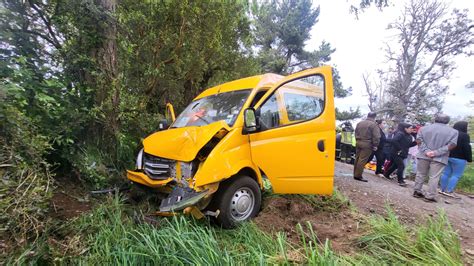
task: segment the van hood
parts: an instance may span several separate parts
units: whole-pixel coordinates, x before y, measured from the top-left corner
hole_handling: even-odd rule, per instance
[[[200,149],[206,144],[221,130],[230,131],[229,126],[222,120],[203,126],[197,127],[197,126],[178,128],[174,128],[154,133],[143,140],[144,152],[155,156],[175,160],[187,162],[194,160]]]

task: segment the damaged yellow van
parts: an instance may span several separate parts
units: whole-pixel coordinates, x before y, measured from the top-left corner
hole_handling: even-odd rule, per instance
[[[335,114],[332,75],[331,67],[323,66],[283,77],[272,73],[240,79],[207,89],[195,98],[174,121],[170,126],[147,137],[143,142],[143,149],[138,153],[135,171],[127,171],[127,178],[133,182],[152,188],[165,194],[160,206],[160,211],[166,213],[174,213],[182,211],[200,217],[207,215],[213,217],[218,224],[225,228],[230,228],[257,215],[261,207],[263,184],[263,178],[269,178],[274,193],[287,194],[331,194],[333,190],[335,139]]]

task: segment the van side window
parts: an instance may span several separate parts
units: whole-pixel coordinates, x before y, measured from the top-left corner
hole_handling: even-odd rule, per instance
[[[317,116],[321,113],[323,108],[321,102],[323,101],[320,98],[312,95],[305,95],[293,93],[284,93],[283,96],[288,117],[289,122],[296,121],[300,121],[307,120],[313,118]]]
[[[278,127],[280,123],[280,117],[278,108],[278,104],[276,94],[273,94],[260,108],[260,122],[263,129],[268,129],[276,127]]]
[[[325,104],[325,87],[324,78],[320,75],[312,75],[287,82],[280,86],[265,102],[260,108],[260,123],[263,130],[288,125],[313,119],[319,116],[324,112]]]

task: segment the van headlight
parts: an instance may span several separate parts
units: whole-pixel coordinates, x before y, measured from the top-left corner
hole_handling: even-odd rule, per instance
[[[136,163],[136,169],[143,169],[143,147],[139,152],[137,156]]]

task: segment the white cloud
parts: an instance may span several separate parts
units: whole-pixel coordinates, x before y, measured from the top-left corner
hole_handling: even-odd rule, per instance
[[[331,63],[337,65],[344,87],[353,86],[353,95],[344,99],[337,99],[336,104],[340,109],[345,110],[359,106],[364,112],[368,111],[362,74],[367,73],[375,74],[375,70],[383,67],[385,59],[385,51],[386,43],[393,42],[393,33],[386,29],[389,23],[395,21],[401,13],[404,1],[392,1],[391,6],[380,11],[374,6],[361,13],[358,20],[349,11],[350,4],[346,1],[338,1],[325,0],[317,2],[313,5],[319,5],[321,9],[319,20],[312,30],[312,38],[307,44],[306,49],[311,50],[317,49],[322,40],[328,41],[336,51],[332,57]],[[464,86],[474,79],[474,60],[463,55],[456,58],[457,69],[448,80],[450,88],[443,107],[445,112],[453,116],[474,114],[474,111],[467,106],[468,101],[473,99],[473,92]],[[452,8],[469,8],[471,17],[474,10],[474,1],[455,0],[447,2]]]

